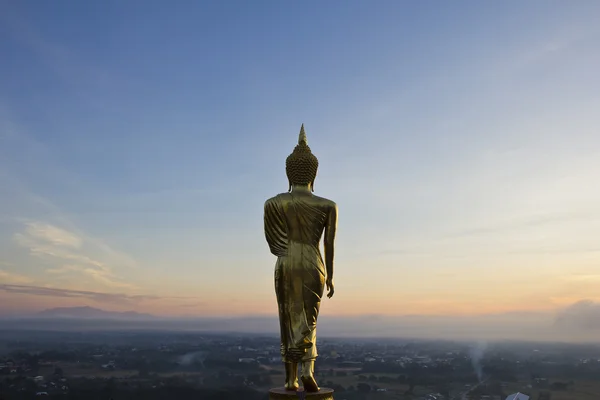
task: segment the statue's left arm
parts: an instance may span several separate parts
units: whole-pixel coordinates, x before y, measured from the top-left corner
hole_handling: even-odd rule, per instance
[[[331,298],[334,293],[333,275],[334,269],[334,249],[337,226],[338,209],[336,204],[333,203],[328,213],[324,236],[324,242],[325,264],[327,273],[326,284],[328,291],[328,297]]]

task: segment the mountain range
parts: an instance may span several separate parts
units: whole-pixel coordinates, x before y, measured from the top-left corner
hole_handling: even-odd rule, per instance
[[[439,339],[493,340],[507,339],[512,340],[559,341],[572,342],[598,342],[600,335],[600,303],[581,301],[563,310],[559,314],[544,312],[520,312],[480,315],[431,316],[425,315],[406,315],[402,316],[366,315],[343,316],[323,315],[319,320],[319,331],[322,337],[422,338]],[[222,332],[249,334],[275,334],[279,332],[277,315],[265,316],[180,317],[164,317],[132,311],[116,312],[85,306],[53,308],[32,314],[0,318],[0,332],[12,330],[77,331],[113,331],[121,330],[154,331]]]
[[[30,316],[30,317],[45,318],[54,318],[85,319],[107,319],[142,320],[154,319],[158,318],[150,314],[139,313],[134,311],[118,312],[108,311],[87,306],[81,307],[62,307],[46,309]]]

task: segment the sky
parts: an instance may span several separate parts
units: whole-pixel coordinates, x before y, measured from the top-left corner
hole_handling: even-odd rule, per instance
[[[276,259],[269,252],[263,233],[264,200],[287,189],[285,159],[297,142],[300,125],[304,122],[308,141],[320,164],[315,193],[336,201],[339,209],[334,298],[323,300],[321,315],[341,317],[363,315],[475,316],[553,313],[582,304],[595,313],[600,309],[600,118],[600,27],[597,23],[600,7],[597,1],[415,2],[389,0],[316,2],[238,1],[168,3],[159,1],[51,2],[1,0],[0,9],[0,315],[27,313],[53,307],[86,305],[116,311],[133,310],[167,316],[277,315],[272,275]]]

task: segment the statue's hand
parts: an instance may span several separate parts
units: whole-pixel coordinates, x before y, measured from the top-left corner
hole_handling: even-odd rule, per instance
[[[334,294],[334,284],[332,279],[328,278],[326,281],[326,286],[328,291],[327,296],[329,298],[331,298]]]

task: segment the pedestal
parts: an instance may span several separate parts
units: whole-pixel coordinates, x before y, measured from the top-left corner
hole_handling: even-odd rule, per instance
[[[282,388],[274,388],[269,391],[269,400],[334,400],[333,395],[334,391],[330,388],[326,388],[322,387],[319,392],[304,392],[301,388],[297,391],[289,391]]]

